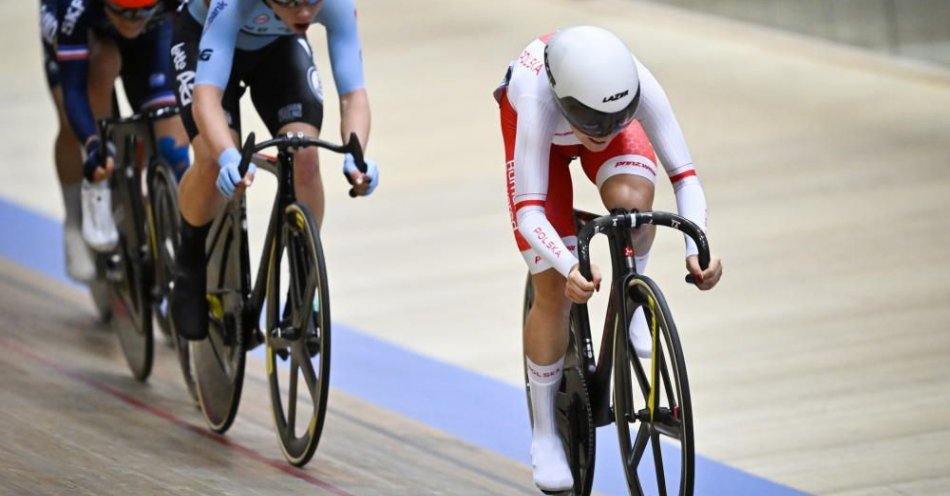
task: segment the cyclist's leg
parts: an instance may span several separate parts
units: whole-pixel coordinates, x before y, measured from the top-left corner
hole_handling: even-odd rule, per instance
[[[64,248],[67,272],[72,279],[87,282],[95,277],[94,255],[83,239],[81,231],[82,215],[81,185],[83,160],[82,147],[67,120],[62,86],[59,76],[59,67],[52,41],[58,26],[55,16],[55,2],[48,0],[41,3],[41,19],[45,71],[49,90],[56,109],[59,128],[54,144],[54,160],[63,197],[65,214],[64,227]],[[117,63],[112,53],[93,47],[89,65],[89,87],[111,86],[110,77],[114,77]],[[101,92],[91,92],[89,102],[95,118],[104,117],[111,111],[111,98],[101,98]]]
[[[106,33],[95,32],[90,36],[89,51],[88,96],[90,107],[96,120],[113,115],[112,97],[115,80],[119,73],[121,62],[119,50],[113,37]],[[118,234],[113,217],[111,193],[107,174],[95,180],[88,176],[82,182],[81,192],[82,200],[82,233],[87,243],[99,250],[110,251],[118,240]],[[112,171],[112,158],[105,157],[105,171]]]
[[[655,192],[656,170],[656,160],[654,151],[639,122],[635,121],[618,135],[604,151],[593,153],[582,150],[581,157],[585,172],[591,180],[597,184],[604,205],[607,209],[620,208],[631,210],[647,211],[652,210]],[[656,230],[654,225],[637,227],[632,237],[637,272],[641,273],[645,271]],[[642,308],[638,308],[635,312],[631,323],[630,336],[637,354],[642,357],[650,357],[650,335]]]
[[[534,288],[534,300],[526,318],[523,335],[532,419],[532,437],[531,452],[535,484],[544,490],[559,491],[570,489],[573,485],[573,478],[558,431],[555,413],[555,400],[563,374],[564,359],[569,341],[568,330],[570,303],[564,294],[565,278],[548,264],[530,246],[518,231],[513,182],[514,144],[518,118],[505,96],[501,100],[501,123],[505,144],[508,181],[508,199],[512,225],[517,244],[529,268]],[[576,247],[572,215],[572,188],[569,170],[570,157],[559,152],[556,146],[551,149],[548,188],[544,212],[559,235],[571,237],[564,240],[568,248]]]
[[[198,50],[202,26],[188,15],[181,15],[178,21],[172,42],[171,55],[178,87],[177,96],[182,122],[190,138],[194,153],[194,162],[183,175],[179,188],[180,232],[180,246],[176,256],[176,277],[171,299],[171,314],[178,333],[187,339],[203,339],[207,334],[206,267],[205,243],[212,219],[224,208],[226,201],[216,188],[216,182],[219,169],[216,158],[210,146],[199,133],[193,114],[193,82],[198,59]],[[229,118],[234,142],[238,143],[239,105],[240,92],[237,81],[230,81],[221,102],[225,113]]]
[[[314,138],[319,137],[323,118],[323,96],[320,80],[306,38],[302,36],[287,36],[271,44],[252,73],[246,77],[253,103],[260,116],[272,134],[299,133]],[[296,197],[311,210],[319,228],[323,223],[325,208],[324,193],[317,148],[309,147],[297,151],[294,156],[294,177]]]
[[[84,282],[92,281],[95,276],[95,265],[93,255],[82,239],[81,230],[81,206],[80,185],[83,161],[80,142],[66,119],[62,88],[59,77],[59,68],[52,42],[58,27],[55,1],[45,0],[41,4],[41,25],[44,66],[48,88],[56,110],[59,128],[54,143],[54,161],[63,197],[65,216],[63,228],[64,251],[67,273],[73,279]]]
[[[169,53],[171,45],[172,25],[170,20],[166,20],[158,26],[131,40],[123,40],[119,43],[123,62],[121,74],[123,83],[130,106],[137,111],[142,112],[177,104],[172,83],[174,77]],[[155,121],[156,146],[161,158],[173,169],[179,181],[190,163],[188,151],[189,137],[178,115]]]

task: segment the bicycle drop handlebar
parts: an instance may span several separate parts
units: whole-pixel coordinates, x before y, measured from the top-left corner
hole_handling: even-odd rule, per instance
[[[242,158],[238,168],[241,176],[245,174],[254,154],[259,151],[271,147],[277,147],[282,151],[289,149],[296,149],[314,146],[343,154],[348,153],[353,156],[358,170],[365,174],[367,170],[359,140],[355,133],[351,133],[348,142],[344,145],[338,145],[315,138],[305,136],[301,133],[294,134],[289,133],[255,144],[255,135],[252,131],[247,137],[241,151]],[[351,189],[349,193],[351,197],[357,197],[355,189]]]
[[[709,267],[710,257],[708,240],[704,232],[695,223],[677,214],[656,211],[650,212],[631,211],[614,213],[589,219],[580,231],[578,235],[577,245],[580,273],[588,281],[592,279],[589,249],[590,242],[595,234],[618,228],[631,229],[645,224],[649,224],[674,228],[689,236],[697,244],[699,265],[704,270]],[[688,283],[694,283],[692,275],[688,275],[686,279]]]

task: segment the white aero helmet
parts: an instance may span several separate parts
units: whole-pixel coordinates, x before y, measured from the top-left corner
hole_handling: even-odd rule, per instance
[[[577,26],[558,31],[548,40],[544,54],[547,76],[561,112],[572,126],[589,136],[601,138],[620,131],[632,121],[639,102],[640,90],[636,61],[626,45],[615,35],[604,29],[591,26]]]

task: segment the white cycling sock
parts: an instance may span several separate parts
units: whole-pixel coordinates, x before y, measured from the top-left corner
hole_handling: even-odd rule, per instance
[[[557,429],[554,412],[556,396],[563,373],[564,356],[550,365],[537,365],[526,356],[530,389],[530,393],[533,416],[533,434],[535,438],[557,436]]]
[[[652,342],[648,325],[645,318],[645,314],[642,306],[637,308],[631,320],[630,327],[628,331],[629,337],[637,355],[642,358],[651,358]],[[647,252],[643,254],[635,256],[635,263],[638,274],[643,274],[648,263],[650,254]]]
[[[534,483],[543,490],[555,492],[569,490],[573,485],[573,478],[564,451],[563,444],[557,430],[555,415],[555,401],[563,373],[564,357],[549,365],[540,366],[534,363],[526,356],[530,389],[530,398],[533,415],[533,436],[531,448],[532,464],[534,468]]]
[[[81,224],[81,181],[70,184],[62,184],[61,189],[63,197],[65,216],[64,224],[71,227],[78,228]]]
[[[635,264],[638,274],[644,274],[648,261],[651,253],[647,252],[640,255],[635,255],[634,260],[635,258]]]

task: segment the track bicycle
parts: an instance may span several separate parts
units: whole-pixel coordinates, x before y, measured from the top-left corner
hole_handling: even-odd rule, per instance
[[[112,191],[112,208],[119,239],[116,248],[110,253],[97,257],[97,280],[90,285],[99,310],[118,336],[125,359],[135,378],[143,382],[150,375],[154,354],[153,315],[166,335],[170,335],[170,322],[166,311],[171,267],[164,248],[175,241],[167,237],[168,233],[176,233],[168,225],[177,226],[177,181],[172,167],[163,160],[157,149],[154,122],[177,115],[178,107],[170,106],[122,118],[118,117],[100,120],[101,142],[115,145],[115,168],[109,180]]]
[[[710,262],[707,237],[696,224],[679,215],[663,212],[641,212],[618,209],[603,217],[579,210],[574,211],[575,224],[579,231],[577,245],[580,274],[591,281],[589,245],[594,235],[600,233],[607,235],[612,265],[612,281],[599,355],[595,360],[587,304],[571,304],[569,343],[564,365],[564,374],[556,399],[556,420],[574,480],[573,494],[585,496],[591,494],[595,461],[595,429],[612,423],[616,425],[625,476],[630,495],[693,495],[695,472],[692,413],[685,360],[678,333],[665,298],[654,280],[636,272],[631,235],[633,228],[648,224],[670,227],[681,231],[694,240],[699,250],[699,264],[705,270]],[[644,359],[638,358],[628,338],[628,328],[637,307],[643,307],[652,338],[652,357]],[[525,290],[524,313],[525,320],[533,302],[534,294],[529,274]],[[687,276],[687,282],[693,283],[692,276]],[[526,390],[530,387],[525,375]]]
[[[242,148],[240,171],[242,177],[252,159],[261,169],[277,176],[277,190],[264,239],[264,247],[253,285],[248,249],[245,195],[240,191],[212,222],[207,242],[207,297],[209,305],[208,338],[189,343],[199,406],[209,428],[221,434],[230,427],[236,415],[241,395],[247,351],[264,342],[266,346],[266,365],[273,415],[280,445],[285,458],[295,466],[304,466],[314,454],[323,428],[329,383],[331,330],[329,292],[325,262],[317,224],[308,207],[295,199],[293,157],[296,149],[312,146],[353,155],[358,168],[365,173],[362,149],[355,134],[342,146],[297,134],[282,135],[257,144],[251,132]],[[277,158],[263,160],[254,153],[270,147],[278,148]],[[261,332],[261,314],[266,320]]]

